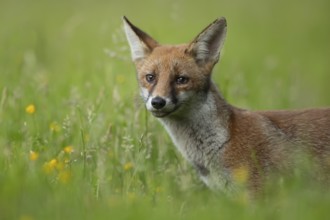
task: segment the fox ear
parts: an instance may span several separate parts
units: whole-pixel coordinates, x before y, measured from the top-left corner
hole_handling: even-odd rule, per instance
[[[223,46],[226,35],[227,28],[226,19],[222,17],[216,20],[208,26],[190,43],[188,47],[187,52],[193,55],[198,62],[210,62],[215,63],[219,60],[220,52]]]
[[[146,33],[141,30],[135,26],[124,16],[123,18],[124,26],[124,30],[131,50],[131,54],[133,61],[136,61],[140,59],[144,58],[151,53],[153,49],[159,45],[155,40]]]

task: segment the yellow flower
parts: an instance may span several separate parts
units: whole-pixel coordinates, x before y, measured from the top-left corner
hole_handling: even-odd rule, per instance
[[[53,171],[54,171],[58,164],[58,161],[55,159],[54,159],[50,160],[51,161],[45,163],[43,167],[45,173],[49,174],[50,173]]]
[[[50,166],[55,167],[57,165],[58,161],[56,159],[52,159],[49,163]]]
[[[34,161],[38,159],[39,155],[40,154],[36,152],[31,150],[29,155],[29,159],[32,161]]]
[[[241,184],[245,184],[247,181],[249,176],[248,169],[246,166],[240,166],[233,170],[233,178],[237,183]]]
[[[59,132],[61,129],[60,125],[55,121],[53,122],[49,125],[49,127],[52,132]]]
[[[70,154],[74,151],[72,146],[66,146],[63,150],[65,153]]]
[[[25,109],[25,111],[29,114],[34,114],[36,110],[36,108],[34,104],[32,104],[28,105]]]
[[[126,162],[128,163],[125,163],[123,167],[125,171],[127,171],[133,168],[133,164],[130,162]]]

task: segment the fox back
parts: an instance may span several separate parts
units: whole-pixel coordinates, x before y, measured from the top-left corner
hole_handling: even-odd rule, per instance
[[[146,107],[165,127],[177,148],[182,154],[197,170],[201,178],[210,188],[227,192],[237,192],[239,179],[234,177],[239,173],[244,174],[248,187],[252,190],[259,190],[266,176],[276,171],[284,172],[293,168],[296,164],[294,158],[301,154],[310,156],[320,170],[324,170],[323,178],[330,178],[329,170],[330,166],[330,108],[287,111],[250,111],[237,108],[227,103],[216,87],[211,78],[212,69],[219,59],[221,50],[226,36],[227,26],[225,18],[219,18],[209,25],[188,44],[176,45],[161,45],[146,33],[132,24],[128,19],[124,17],[124,28],[130,46],[132,59],[136,67],[141,96],[145,103]]]

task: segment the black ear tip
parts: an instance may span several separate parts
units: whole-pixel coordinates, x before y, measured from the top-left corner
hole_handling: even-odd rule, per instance
[[[226,22],[226,18],[223,16],[221,17],[220,17],[217,19],[225,22]]]
[[[126,16],[124,16],[126,15],[122,16],[123,21],[128,24],[131,25],[132,25],[132,24]]]
[[[227,25],[227,21],[225,17],[222,17],[221,20],[225,25]]]
[[[218,18],[213,22],[219,24],[220,25],[227,26],[227,22],[225,17],[220,17]]]

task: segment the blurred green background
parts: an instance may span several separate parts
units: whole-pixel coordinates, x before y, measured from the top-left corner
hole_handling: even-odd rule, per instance
[[[213,79],[220,87],[228,101],[234,105],[250,109],[279,109],[330,106],[330,42],[330,1],[326,0],[229,1],[221,0],[190,1],[184,0],[145,1],[83,0],[68,1],[34,0],[0,0],[0,212],[0,219],[170,219],[228,218],[243,219],[324,219],[329,213],[330,198],[328,192],[310,190],[313,186],[310,181],[298,181],[283,187],[266,202],[256,202],[252,205],[242,196],[237,201],[211,192],[203,186],[189,166],[176,151],[165,131],[144,109],[138,96],[134,67],[130,60],[129,48],[122,30],[122,16],[126,15],[132,22],[162,43],[180,43],[189,42],[206,26],[218,17],[226,16],[228,24],[228,32],[223,55],[213,74]]]

